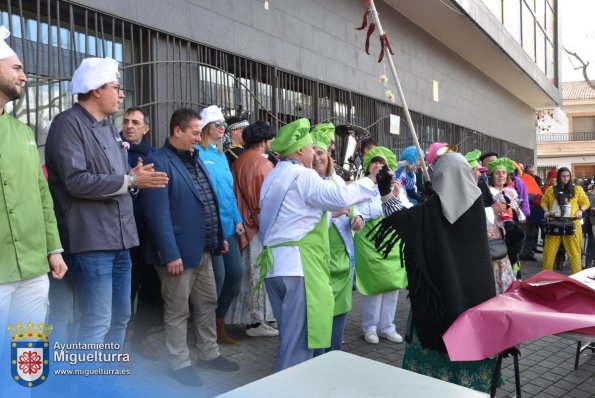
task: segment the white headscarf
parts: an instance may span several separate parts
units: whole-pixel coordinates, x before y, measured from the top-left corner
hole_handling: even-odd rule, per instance
[[[432,187],[440,199],[441,203],[442,211],[446,219],[452,224],[470,208],[481,195],[481,191],[478,187],[473,177],[473,172],[466,159],[461,154],[452,152],[443,155],[438,158],[433,167]]]

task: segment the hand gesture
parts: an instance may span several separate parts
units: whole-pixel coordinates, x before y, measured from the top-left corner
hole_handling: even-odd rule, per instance
[[[229,250],[229,245],[227,240],[225,240],[224,239],[222,248],[221,253],[221,255],[225,255]]]
[[[361,230],[363,227],[364,223],[363,218],[361,215],[356,215],[351,221],[351,228],[353,232],[357,232]]]
[[[506,202],[504,201],[497,201],[491,206],[495,215],[499,215],[505,212],[506,210]]]
[[[177,259],[172,261],[166,264],[167,270],[169,274],[174,275],[180,275],[184,270],[183,263],[180,257]]]
[[[393,178],[392,192],[393,196],[394,196],[398,198],[400,194],[402,188],[401,181],[399,180],[394,180]]]
[[[390,195],[393,178],[394,173],[390,171],[390,169],[385,165],[377,172],[376,179],[376,183],[377,181],[379,191],[381,196]]]
[[[135,184],[136,188],[163,188],[168,182],[168,177],[166,173],[162,172],[156,172],[154,169],[154,164],[143,165],[140,161],[131,171],[131,173],[134,177]]]
[[[53,278],[58,280],[62,279],[67,272],[68,268],[66,264],[63,259],[62,255],[59,253],[53,253],[48,256],[48,263],[50,267],[51,273]]]

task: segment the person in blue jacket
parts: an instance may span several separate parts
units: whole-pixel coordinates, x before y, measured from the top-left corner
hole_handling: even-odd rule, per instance
[[[132,264],[131,279],[131,300],[132,308],[136,308],[129,329],[133,331],[132,347],[144,357],[151,360],[156,360],[160,359],[160,352],[148,341],[148,333],[151,327],[161,326],[162,322],[159,315],[161,311],[156,309],[162,308],[161,288],[159,278],[155,269],[143,262],[140,245],[130,250]],[[133,168],[157,150],[151,146],[148,136],[150,129],[150,120],[147,111],[139,107],[127,108],[124,114],[121,136],[123,142],[127,143],[128,164]],[[133,212],[141,245],[144,229],[144,217],[139,195],[133,195]],[[138,302],[135,307],[134,303],[138,295]]]
[[[227,243],[224,239],[217,198],[214,187],[204,165],[199,161],[195,147],[200,137],[200,115],[191,109],[177,109],[171,116],[169,136],[164,145],[145,161],[154,164],[155,170],[166,172],[170,179],[167,187],[153,190],[144,189],[140,191],[146,226],[142,249],[145,263],[154,264],[161,281],[161,290],[164,301],[165,342],[170,366],[170,376],[184,385],[198,387],[203,382],[192,366],[188,341],[188,321],[192,305],[192,326],[196,339],[194,345],[198,358],[195,363],[198,368],[209,368],[226,372],[238,371],[239,367],[237,363],[222,356],[216,340],[215,315],[217,304],[216,284],[212,264],[212,257],[223,254],[227,251]]]
[[[214,187],[218,200],[222,226],[225,240],[227,240],[229,249],[225,255],[219,256],[213,256],[213,269],[216,281],[218,300],[218,306],[216,311],[218,343],[223,344],[238,345],[238,341],[227,334],[224,325],[224,318],[232,302],[239,293],[243,271],[238,236],[245,232],[242,218],[239,211],[237,201],[233,191],[233,179],[226,156],[223,152],[220,142],[225,132],[227,125],[219,106],[211,105],[200,112],[203,127],[201,135],[201,141],[197,148],[200,160],[207,170]]]

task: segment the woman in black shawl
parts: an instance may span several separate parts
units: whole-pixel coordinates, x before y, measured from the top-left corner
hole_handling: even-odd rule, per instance
[[[432,182],[435,195],[421,205],[406,209],[399,205],[398,198],[390,193],[390,174],[386,171],[379,173],[378,181],[386,218],[371,234],[378,250],[386,254],[396,243],[400,247],[409,279],[409,297],[411,301],[411,324],[407,333],[408,343],[403,363],[403,368],[482,391],[489,391],[492,376],[495,366],[495,359],[472,362],[451,362],[448,358],[442,336],[461,313],[495,296],[495,282],[486,233],[486,217],[480,191],[474,180],[472,171],[464,156],[451,152],[443,155],[436,160],[433,170]]]

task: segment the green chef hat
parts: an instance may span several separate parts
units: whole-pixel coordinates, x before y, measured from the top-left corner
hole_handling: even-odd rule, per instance
[[[321,148],[327,151],[334,137],[334,126],[330,123],[324,123],[327,125],[333,126],[332,130],[324,128],[320,128],[321,124],[318,125],[313,128],[310,133],[312,137],[314,146]]]
[[[326,122],[324,123],[320,123],[313,127],[311,131],[311,134],[317,133],[321,133],[329,136],[330,142],[334,141],[335,139],[335,126],[330,122]]]
[[[480,166],[478,161],[481,156],[481,152],[478,148],[464,155],[469,164],[472,169]]]
[[[490,175],[491,174],[496,170],[498,169],[502,169],[504,170],[508,173],[512,173],[515,169],[512,160],[506,157],[502,157],[495,160],[487,164],[487,167]]]
[[[309,120],[305,118],[301,118],[284,126],[279,129],[275,139],[271,142],[271,149],[275,152],[279,153],[282,157],[294,153],[312,143],[313,141],[309,132],[310,128]]]
[[[395,154],[387,148],[379,146],[368,151],[364,157],[363,166],[364,171],[367,172],[369,166],[372,159],[376,157],[382,157],[385,161],[390,170],[395,171],[397,167],[397,160]]]

